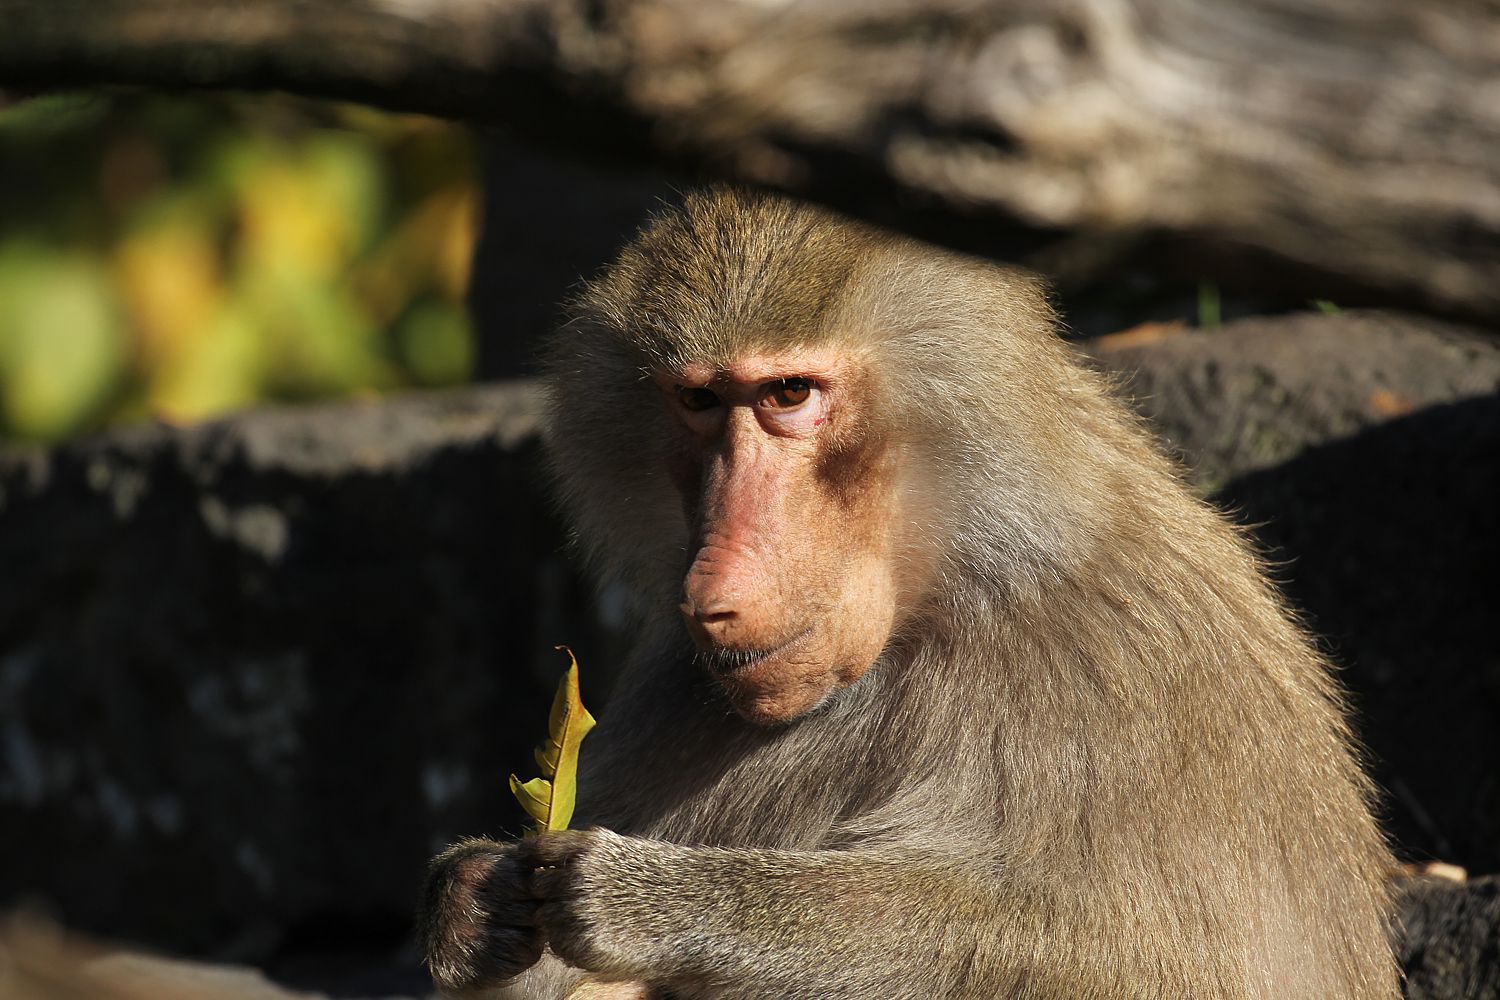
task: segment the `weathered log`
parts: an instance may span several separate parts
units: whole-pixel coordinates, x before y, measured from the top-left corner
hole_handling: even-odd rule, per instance
[[[252,968],[184,961],[120,950],[72,935],[49,923],[26,915],[7,918],[0,926],[0,995],[10,1000],[323,1000],[318,997],[284,990]]]
[[[1412,5],[1401,0],[1243,0],[1039,0],[1001,5],[955,0],[885,0],[880,4],[608,0],[0,0],[0,86],[42,88],[101,83],[282,89],[509,125],[525,135],[588,154],[679,163],[796,192],[972,250],[1024,257],[1067,280],[1136,245],[1191,259],[1198,273],[1243,278],[1245,259],[1290,266],[1300,287],[1351,300],[1410,301],[1478,316],[1500,316],[1500,11],[1481,0]]]

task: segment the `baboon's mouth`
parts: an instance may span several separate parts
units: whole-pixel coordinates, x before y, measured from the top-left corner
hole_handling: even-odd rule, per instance
[[[729,677],[743,675],[751,672],[766,661],[782,656],[804,642],[813,633],[813,628],[809,626],[786,641],[774,646],[756,649],[718,648],[698,651],[695,658],[698,663],[715,675]]]

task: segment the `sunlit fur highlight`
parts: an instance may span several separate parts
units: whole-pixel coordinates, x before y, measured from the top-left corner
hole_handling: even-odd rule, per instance
[[[1240,532],[1191,494],[1140,425],[1060,340],[1042,287],[1022,273],[940,251],[774,197],[715,189],[661,215],[579,299],[550,351],[550,447],[563,501],[598,580],[631,596],[639,643],[584,757],[579,820],[649,840],[615,839],[629,883],[595,888],[621,926],[671,942],[696,925],[694,957],[663,955],[662,982],[680,997],[1166,997],[1334,1000],[1397,997],[1397,976],[1385,933],[1387,850],[1370,815],[1370,798],[1329,668],[1287,611]],[[809,717],[785,728],[758,729],[733,716],[694,657],[675,610],[686,558],[682,506],[665,475],[666,410],[647,373],[692,361],[724,364],[740,354],[837,344],[872,372],[869,403],[903,453],[904,552],[936,556],[936,568],[872,671]],[[551,961],[516,986],[517,995],[551,996],[569,978]],[[709,913],[732,890],[739,927],[718,940]],[[660,841],[726,849],[687,854]],[[827,870],[799,890],[793,874]]]

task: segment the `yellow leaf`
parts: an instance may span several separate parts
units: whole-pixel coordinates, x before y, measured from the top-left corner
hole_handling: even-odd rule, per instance
[[[568,647],[560,646],[570,657],[570,666],[560,682],[550,711],[547,738],[536,750],[534,755],[543,776],[523,783],[513,773],[509,780],[510,789],[528,815],[532,817],[541,831],[566,830],[575,808],[578,758],[582,739],[595,727],[596,721],[581,702],[577,661]]]
[[[526,812],[541,824],[546,824],[550,810],[552,785],[546,778],[536,778],[524,783],[512,774],[509,780],[511,790]]]

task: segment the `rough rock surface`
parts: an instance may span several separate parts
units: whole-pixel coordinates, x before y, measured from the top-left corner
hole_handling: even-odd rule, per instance
[[[1452,860],[1478,873],[1500,870],[1500,648],[1495,639],[1494,569],[1500,562],[1500,342],[1441,324],[1388,314],[1350,313],[1331,317],[1312,314],[1240,322],[1213,332],[1175,332],[1158,328],[1098,339],[1088,347],[1122,378],[1122,388],[1180,452],[1201,488],[1255,529],[1289,595],[1339,664],[1354,695],[1357,729],[1368,744],[1391,828],[1399,844],[1415,857]]]
[[[1500,996],[1500,876],[1489,876],[1462,883],[1439,878],[1410,879],[1401,889],[1402,920],[1398,953],[1407,974],[1406,996],[1411,1000],[1497,1000]]]
[[[551,644],[573,642],[602,705],[614,643],[569,565],[544,495],[535,438],[537,390],[526,382],[389,401],[264,410],[203,427],[134,427],[46,452],[0,452],[0,858],[0,906],[38,898],[74,927],[183,952],[268,964],[282,981],[354,996],[422,990],[403,941],[424,858],[457,834],[514,830],[520,821],[503,788],[506,771],[526,766],[559,665]],[[1500,664],[1488,585],[1500,555],[1495,499],[1500,493],[1500,346],[1477,334],[1397,316],[1311,315],[1236,323],[1214,332],[1145,328],[1085,344],[1195,467],[1198,485],[1258,525],[1291,595],[1345,667],[1397,839],[1412,856],[1440,856],[1481,872],[1500,869]],[[410,971],[364,979],[310,958],[345,951],[367,966]]]
[[[587,664],[595,646],[539,482],[536,387],[524,384],[385,402],[267,410],[200,427],[136,427],[50,451],[0,457],[0,799],[0,903],[39,897],[72,926],[189,952],[232,957],[403,943],[425,857],[452,836],[519,825],[505,788],[506,770],[525,765],[525,748],[540,735],[562,640],[574,643]]]

